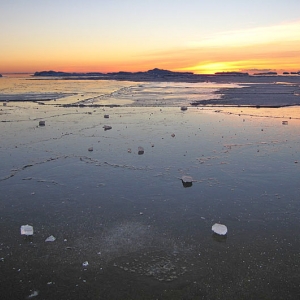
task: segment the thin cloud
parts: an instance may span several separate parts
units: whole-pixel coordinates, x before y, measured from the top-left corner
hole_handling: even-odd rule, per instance
[[[191,41],[187,43],[187,46],[191,48],[221,47],[238,47],[250,45],[262,44],[266,44],[280,42],[291,42],[300,41],[300,21],[294,23],[275,25],[276,26],[261,27],[249,29],[233,31],[225,32],[221,32],[212,36],[203,39],[198,41]]]

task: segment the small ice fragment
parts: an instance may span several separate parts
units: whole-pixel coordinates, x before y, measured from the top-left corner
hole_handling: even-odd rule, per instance
[[[85,267],[87,267],[89,265],[88,261],[84,261],[86,262],[83,262],[82,266]]]
[[[45,126],[45,122],[46,121],[43,120],[39,121],[39,126]]]
[[[28,299],[38,296],[39,292],[40,291],[34,291],[27,297]]]
[[[226,235],[228,230],[227,231],[227,227],[225,225],[217,223],[215,223],[212,227],[212,231],[217,234],[220,235]]]
[[[138,154],[140,155],[144,154],[144,148],[140,146],[138,148]]]
[[[288,121],[282,121],[282,125],[288,125]]]
[[[109,116],[110,115],[106,114],[105,113],[104,118],[109,118]]]
[[[105,131],[108,130],[112,129],[112,127],[108,125],[104,125],[103,127]]]
[[[127,152],[128,150],[128,153],[130,153],[132,152],[131,148],[128,148]]]
[[[175,137],[175,134],[173,133],[172,132],[171,137]]]
[[[190,176],[183,175],[181,179],[182,181],[183,186],[186,187],[190,187],[192,186],[193,178]]]
[[[181,106],[181,110],[184,111],[188,110],[187,109],[187,107],[185,106]]]
[[[89,147],[88,150],[90,152],[94,151],[93,150],[93,147]]]
[[[6,106],[8,104],[5,102],[4,101],[3,106]]]
[[[20,231],[21,229],[21,235],[27,235],[25,236],[33,235],[33,227],[27,224],[28,225],[22,225]]]
[[[50,236],[47,238],[46,238],[45,242],[53,242],[57,239],[52,235]]]

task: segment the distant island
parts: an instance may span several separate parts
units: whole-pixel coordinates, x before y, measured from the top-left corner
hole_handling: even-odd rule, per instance
[[[128,72],[124,71],[105,73],[98,72],[78,73],[73,73],[57,71],[46,71],[36,72],[35,71],[34,76],[58,77],[120,77],[134,77],[138,76],[155,77],[165,77],[172,76],[170,77],[183,76],[191,76],[196,75],[191,72],[174,72],[172,71],[155,68],[154,69],[143,72]]]
[[[259,80],[270,81],[275,76],[281,76],[274,72],[257,73],[252,75],[248,73],[242,72],[217,72],[214,74],[195,74],[191,72],[175,72],[157,68],[146,71],[134,72],[128,72],[124,71],[107,73],[95,72],[80,73],[56,71],[51,70],[47,71],[35,72],[33,76],[36,77],[53,77],[67,80],[70,79],[90,79],[107,80],[130,81],[142,82],[145,81],[180,82],[203,82],[207,81],[224,82],[232,81],[239,82],[248,82],[255,81],[257,77],[264,78]],[[300,72],[295,72],[295,75],[300,75]]]
[[[148,81],[175,82],[198,82],[207,80],[207,78],[202,75],[198,75],[191,72],[175,72],[167,70],[155,68],[144,72],[128,72],[124,71],[107,73],[96,72],[80,73],[72,73],[57,71],[49,71],[35,72],[33,76],[38,77],[52,77],[61,78],[66,80],[71,79],[83,79],[106,80],[129,81],[141,82],[145,81],[150,82]]]

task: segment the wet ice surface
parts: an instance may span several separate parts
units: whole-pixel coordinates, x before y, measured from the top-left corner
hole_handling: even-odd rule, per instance
[[[300,206],[299,201],[300,133],[299,108],[265,109],[228,108],[222,110],[194,108],[182,112],[179,107],[58,108],[54,106],[10,102],[0,112],[1,139],[0,150],[1,167],[0,171],[1,219],[0,264],[2,299],[25,299],[30,296],[45,299],[184,299],[295,299],[299,294],[299,228]],[[213,235],[211,228],[214,223],[226,224],[228,231],[226,238],[219,238]],[[20,236],[20,227],[24,224],[33,225],[34,236]],[[193,186],[183,188],[182,176],[192,176]],[[56,238],[55,242],[45,244],[45,239],[52,235]],[[45,126],[39,126],[39,120],[46,120]],[[111,130],[104,130],[103,125],[112,126]],[[138,155],[140,146],[144,149],[143,155]],[[282,125],[283,120],[288,120],[288,125]]]
[[[240,88],[236,89],[230,88],[224,88],[217,92],[221,97],[214,99],[201,99],[194,101],[199,104],[222,105],[232,105],[239,106],[237,105],[248,106],[263,106],[276,107],[296,105],[300,105],[300,87],[299,83],[295,84],[283,83],[277,82],[272,83],[259,83],[245,84]]]
[[[221,98],[219,94],[214,94],[221,88],[238,88],[238,84],[228,83],[192,83],[144,82],[140,83],[123,81],[79,80],[65,80],[54,78],[37,78],[26,76],[20,77],[8,77],[1,78],[0,101],[35,101],[43,104],[52,105],[89,105],[91,106],[100,105],[144,106],[168,106],[189,105],[192,101],[215,99]]]

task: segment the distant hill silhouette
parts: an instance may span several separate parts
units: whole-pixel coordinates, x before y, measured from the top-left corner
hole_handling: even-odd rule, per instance
[[[36,72],[35,71],[34,76],[52,76],[56,77],[75,76],[121,76],[128,75],[130,76],[137,75],[164,76],[174,76],[191,75],[195,75],[191,72],[175,72],[167,70],[155,68],[154,69],[143,72],[142,71],[138,72],[128,72],[124,71],[105,73],[98,72],[78,73],[73,73],[58,71],[52,71],[54,70],[46,71]]]
[[[69,79],[94,80],[112,80],[123,81],[146,82],[204,82],[208,81],[219,82],[257,82],[258,78],[260,82],[271,82],[274,80],[274,76],[281,76],[273,72],[261,73],[253,75],[243,72],[217,72],[214,74],[195,74],[191,72],[175,72],[157,68],[146,71],[132,72],[123,71],[106,73],[98,72],[93,72],[83,73],[56,71],[52,70],[48,71],[35,72],[33,76],[38,77],[48,77],[59,78],[67,80]],[[299,73],[295,73],[297,76]],[[261,76],[254,76],[259,75]]]

